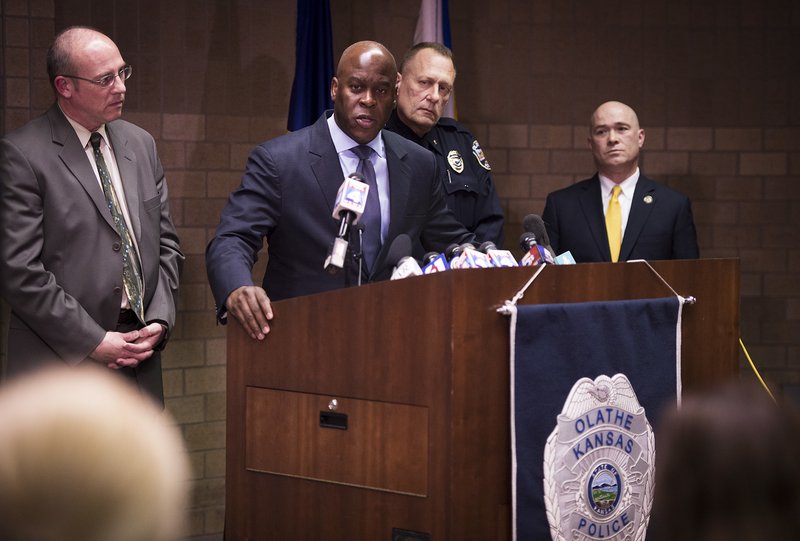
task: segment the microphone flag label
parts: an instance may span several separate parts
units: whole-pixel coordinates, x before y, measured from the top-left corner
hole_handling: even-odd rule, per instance
[[[538,245],[534,245],[523,257],[520,262],[520,266],[536,266],[542,264],[547,263],[548,254],[546,249],[542,246]]]
[[[446,271],[450,269],[450,267],[444,254],[439,254],[436,258],[425,266],[422,270],[424,274],[432,274],[438,272]]]
[[[462,268],[490,268],[494,266],[491,260],[487,254],[474,250],[469,249],[464,252],[466,262]]]
[[[512,253],[507,250],[488,250],[487,254],[495,267],[515,267],[519,266]]]
[[[557,420],[557,425],[547,440],[544,453],[544,498],[552,539],[558,541],[570,539],[644,541],[653,498],[655,454],[655,440],[653,432],[628,378],[621,373],[610,377],[602,375],[593,380],[584,377],[575,383]]]
[[[357,223],[365,208],[369,189],[369,185],[349,176],[342,184],[338,191],[334,206],[334,210],[332,214],[334,218],[339,218],[343,211],[349,211],[355,213],[355,218],[353,223]]]

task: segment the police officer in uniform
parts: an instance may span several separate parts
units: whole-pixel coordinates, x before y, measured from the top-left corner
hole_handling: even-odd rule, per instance
[[[407,51],[400,65],[401,77],[397,86],[397,106],[385,127],[432,151],[439,161],[448,206],[453,210],[458,220],[469,230],[475,234],[478,242],[492,241],[501,249],[503,245],[503,212],[491,178],[491,168],[478,142],[468,129],[453,119],[442,116],[444,109],[452,94],[455,72],[452,51],[440,43],[420,42]]]

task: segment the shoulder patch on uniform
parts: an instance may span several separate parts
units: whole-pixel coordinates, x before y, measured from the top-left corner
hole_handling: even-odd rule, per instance
[[[473,140],[472,146],[472,150],[474,155],[481,166],[488,171],[490,171],[491,167],[482,150],[477,140]]]
[[[451,168],[457,173],[462,173],[464,169],[464,164],[463,159],[461,155],[458,150],[451,150],[447,156],[447,160]]]

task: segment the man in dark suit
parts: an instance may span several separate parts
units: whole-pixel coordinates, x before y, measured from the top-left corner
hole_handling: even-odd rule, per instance
[[[152,136],[140,128],[120,119],[130,70],[112,39],[88,27],[72,27],[57,35],[47,54],[48,72],[57,102],[42,116],[5,136],[0,143],[0,293],[11,307],[6,374],[10,376],[50,363],[76,364],[93,361],[119,371],[163,404],[163,392],[159,354],[174,323],[179,275],[183,258],[168,209],[166,181]]]
[[[591,116],[589,142],[598,172],[593,177],[547,195],[543,217],[553,250],[559,253],[570,251],[577,262],[623,261],[637,259],[657,260],[662,259],[696,259],[699,254],[690,201],[687,197],[640,174],[638,166],[639,154],[646,138],[633,109],[623,103],[612,101],[601,104]]]
[[[207,247],[206,259],[208,275],[218,309],[217,316],[224,321],[228,313],[237,318],[254,339],[264,339],[273,315],[270,300],[279,300],[358,284],[360,267],[363,281],[388,279],[394,262],[386,260],[392,241],[401,234],[420,240],[427,250],[443,251],[449,244],[472,241],[475,237],[460,225],[445,204],[436,160],[430,152],[398,135],[382,129],[392,109],[397,79],[396,61],[383,45],[370,41],[354,43],[343,52],[331,85],[331,96],[334,102],[334,115],[324,114],[314,125],[263,143],[251,153],[241,185],[232,193],[222,215],[216,234]],[[340,226],[332,216],[336,195],[344,177],[366,163],[354,152],[365,146],[377,185],[370,187],[370,196],[377,195],[375,201],[367,203],[363,219],[369,210],[378,213],[376,225],[364,227],[363,237],[374,234],[378,249],[374,262],[368,261],[366,240],[362,264],[350,253],[341,272],[328,274],[323,263]],[[261,288],[252,284],[252,267],[265,236],[268,240],[269,261]],[[359,247],[358,231],[350,236],[349,247]]]

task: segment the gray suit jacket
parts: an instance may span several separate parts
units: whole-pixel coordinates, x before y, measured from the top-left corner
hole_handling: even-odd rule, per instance
[[[636,260],[697,259],[699,252],[690,201],[688,197],[640,174],[635,190],[630,213],[621,246],[619,261]],[[549,194],[542,217],[546,226],[552,248],[558,254],[569,250],[577,262],[611,262],[599,177],[595,176]]]
[[[326,114],[313,125],[262,144],[251,153],[240,187],[234,191],[222,213],[216,235],[207,248],[206,259],[209,280],[217,303],[219,315],[229,294],[241,285],[252,285],[252,266],[266,236],[269,244],[269,259],[262,285],[270,298],[276,300],[341,288],[357,284],[357,271],[352,259],[348,257],[349,267],[335,275],[328,274],[323,267],[328,250],[338,232],[338,221],[331,216],[337,191],[343,180],[340,162],[327,125]],[[394,133],[383,130],[383,135],[387,156],[390,190],[390,223],[387,237],[371,273],[364,273],[364,282],[389,279],[394,263],[387,260],[389,248],[396,237],[403,232],[414,241],[419,239],[427,250],[443,251],[448,244],[472,241],[475,237],[465,229],[446,206],[435,158],[430,152]]]
[[[119,316],[122,291],[122,258],[119,239],[99,183],[73,129],[56,104],[46,114],[0,139],[0,292],[12,309],[9,331],[7,373],[14,374],[54,360],[74,364],[84,360],[101,341],[106,331],[115,329]],[[168,209],[167,186],[152,136],[137,126],[117,119],[105,126],[115,154],[140,255],[145,291],[145,314],[148,321],[158,320],[172,327],[175,317],[177,289],[183,258]]]

